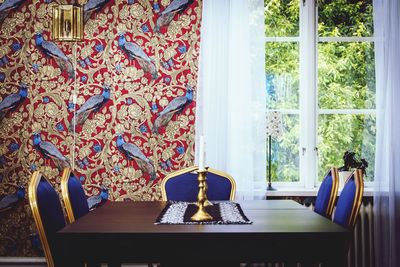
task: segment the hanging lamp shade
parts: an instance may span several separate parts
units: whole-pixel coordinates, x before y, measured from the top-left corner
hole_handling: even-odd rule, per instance
[[[58,5],[53,8],[53,21],[52,34],[53,40],[58,41],[79,41],[83,39],[84,30],[83,19],[83,10],[81,6],[73,5]]]

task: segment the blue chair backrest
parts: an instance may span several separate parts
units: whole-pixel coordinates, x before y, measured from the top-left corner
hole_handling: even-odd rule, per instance
[[[163,200],[180,201],[185,201],[192,202],[197,201],[197,196],[199,191],[198,182],[198,174],[193,172],[193,171],[197,170],[197,167],[191,167],[186,169],[173,173],[165,178],[162,184]],[[210,201],[223,200],[234,200],[235,183],[232,177],[222,172],[209,168],[206,176],[208,188],[207,197]]]
[[[58,258],[52,256],[59,252],[54,241],[56,232],[66,226],[65,218],[58,194],[47,179],[38,171],[35,171],[32,176],[29,187],[29,201],[31,206],[32,212],[46,258],[49,267],[54,267],[55,265],[53,260]]]
[[[342,190],[337,203],[334,217],[333,221],[336,223],[345,227],[351,227],[355,224],[359,211],[361,204],[363,193],[364,188],[363,181],[363,175],[361,170],[357,169],[348,179]]]
[[[47,236],[48,240],[51,239],[56,232],[66,226],[65,218],[58,194],[49,182],[43,177],[41,177],[37,189],[37,200],[40,216],[42,220],[46,236]]]
[[[76,220],[89,212],[89,208],[84,190],[79,180],[71,173],[70,177],[68,180],[68,190],[70,201],[74,216],[75,220]]]
[[[332,168],[326,175],[320,186],[315,203],[314,210],[317,213],[323,216],[330,218],[332,213],[338,189],[338,173],[336,168]]]
[[[71,223],[83,216],[89,213],[89,208],[84,190],[79,180],[76,176],[72,173],[70,168],[65,168],[62,176],[61,183],[61,187],[62,195],[69,223]]]

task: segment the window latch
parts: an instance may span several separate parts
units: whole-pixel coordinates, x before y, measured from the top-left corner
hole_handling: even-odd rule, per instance
[[[303,6],[303,8],[306,4],[306,0],[302,0]]]
[[[306,148],[304,147],[302,147],[302,156],[304,156],[306,151]]]
[[[315,151],[317,156],[319,156],[319,154],[318,147],[315,147],[314,150]]]

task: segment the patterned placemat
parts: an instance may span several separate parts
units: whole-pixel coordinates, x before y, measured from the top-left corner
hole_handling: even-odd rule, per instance
[[[195,203],[187,202],[169,202],[166,206],[161,212],[156,220],[155,224],[253,224],[245,215],[239,204],[234,202],[219,202],[213,203],[213,206],[206,207],[206,211],[213,217],[213,220],[203,221],[194,221],[190,219],[196,212],[198,208]]]

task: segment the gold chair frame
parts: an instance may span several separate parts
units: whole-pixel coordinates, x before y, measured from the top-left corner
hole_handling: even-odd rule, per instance
[[[339,177],[338,170],[336,167],[332,167],[330,171],[331,172],[332,180],[332,185],[330,198],[328,204],[326,216],[329,218],[331,218],[335,206],[336,198],[338,193],[339,181]]]
[[[161,188],[162,200],[164,201],[168,201],[168,200],[165,187],[166,183],[168,180],[180,175],[187,173],[198,171],[198,166],[191,166],[193,167],[188,167],[181,170],[176,171],[172,173],[171,173],[164,178],[161,183]],[[207,167],[207,172],[212,173],[225,178],[229,180],[231,184],[230,200],[233,201],[235,198],[236,187],[236,183],[233,177],[226,173],[212,168]]]
[[[54,263],[50,248],[45,232],[44,226],[41,218],[37,201],[37,188],[42,177],[43,178],[50,183],[48,179],[39,172],[41,171],[35,171],[32,175],[28,191],[29,197],[29,201],[31,208],[34,220],[38,231],[39,237],[41,241],[48,267],[54,267]]]
[[[71,173],[71,169],[67,167],[65,167],[63,172],[61,180],[61,192],[66,212],[67,218],[68,225],[69,224],[75,221],[75,219],[73,211],[71,202],[69,196],[68,188],[68,184]]]
[[[363,174],[362,170],[357,168],[354,172],[354,179],[356,186],[355,200],[353,204],[352,212],[349,221],[349,227],[354,227],[355,224],[358,216],[362,201],[364,189]],[[350,175],[346,181],[346,184],[349,180],[353,175]]]

